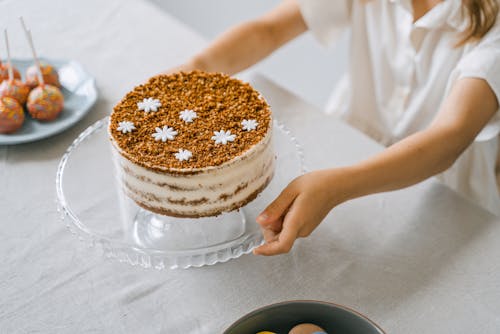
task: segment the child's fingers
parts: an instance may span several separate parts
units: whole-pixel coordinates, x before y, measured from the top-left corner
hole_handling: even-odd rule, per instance
[[[270,229],[267,229],[261,228],[264,239],[266,243],[269,243],[278,239],[278,233]]]
[[[280,230],[275,228],[279,227],[272,226],[274,222],[280,221],[280,218],[285,214],[287,210],[293,202],[296,195],[294,191],[289,186],[284,189],[276,199],[256,218],[257,223],[264,227],[271,227],[275,230],[279,231]]]
[[[297,236],[298,232],[293,229],[288,229],[284,228],[275,241],[267,242],[263,245],[259,247],[254,250],[254,254],[268,256],[281,254],[288,253],[291,249]]]
[[[297,238],[299,231],[299,224],[297,223],[298,215],[297,211],[292,208],[287,214],[284,218],[283,227],[281,231],[277,236],[276,240],[269,242],[259,247],[254,250],[254,254],[259,255],[263,255],[268,256],[281,254],[289,252],[293,246],[294,242]]]

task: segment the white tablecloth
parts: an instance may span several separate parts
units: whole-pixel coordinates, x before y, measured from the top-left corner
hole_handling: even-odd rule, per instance
[[[150,75],[179,63],[205,43],[202,39],[176,20],[147,2],[135,0],[39,1],[2,0],[0,4],[0,22],[11,30],[14,56],[30,56],[16,18],[23,14],[31,27],[40,52],[43,56],[79,60],[97,79],[101,97],[92,112],[73,128],[52,138],[29,144],[0,148],[0,333],[127,333],[210,334],[219,333],[237,318],[258,307],[278,301],[294,299],[316,299],[345,304],[366,314],[390,333],[500,333],[500,220],[432,180],[405,190],[363,198],[338,206],[310,238],[299,241],[291,254],[268,258],[249,255],[219,265],[185,270],[146,270],[105,259],[96,251],[77,242],[60,221],[56,212],[54,180],[58,161],[75,136],[87,126],[106,115],[127,90]],[[269,101],[277,115],[291,128],[305,148],[308,168],[316,168],[348,164],[381,150],[379,146],[358,132],[326,116],[261,76],[252,76],[251,81]]]

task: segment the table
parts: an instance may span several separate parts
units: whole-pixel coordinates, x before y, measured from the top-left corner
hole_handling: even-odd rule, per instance
[[[275,302],[293,299],[318,299],[347,305],[364,313],[390,333],[500,333],[500,220],[433,180],[399,191],[366,197],[343,204],[334,210],[308,239],[299,240],[290,254],[267,258],[247,255],[223,264],[196,269],[154,271],[106,260],[97,252],[77,242],[61,223],[56,212],[54,183],[56,167],[61,155],[77,134],[96,120],[110,113],[112,106],[131,87],[161,69],[177,64],[204,45],[205,41],[177,20],[147,2],[136,0],[39,1],[18,0],[0,2],[0,22],[9,27],[12,35],[16,34],[12,48],[17,56],[29,57],[16,17],[22,13],[32,28],[37,45],[44,56],[79,60],[97,79],[101,97],[92,112],[73,128],[59,135],[36,143],[0,148],[0,333],[127,333],[210,334],[219,333],[236,319],[255,308]],[[305,148],[307,165],[310,169],[349,164],[380,151],[381,147],[362,134],[322,113],[260,75],[252,74],[248,79],[269,101],[278,118],[282,118]]]

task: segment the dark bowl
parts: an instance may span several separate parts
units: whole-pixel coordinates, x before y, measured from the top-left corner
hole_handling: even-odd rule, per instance
[[[255,334],[261,331],[269,331],[281,334],[287,334],[290,329],[299,324],[304,323],[312,323],[321,327],[329,334],[386,334],[381,328],[368,318],[356,311],[344,306],[326,302],[314,301],[287,301],[262,307],[244,316],[231,325],[228,329],[224,331],[224,334]]]

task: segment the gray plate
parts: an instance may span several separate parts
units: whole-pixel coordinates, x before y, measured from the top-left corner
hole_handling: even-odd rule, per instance
[[[290,329],[299,324],[304,323],[313,323],[323,328],[329,334],[384,334],[385,332],[372,321],[361,314],[344,306],[331,303],[316,301],[289,301],[275,304],[258,309],[244,316],[238,320],[227,329],[223,334],[255,334],[261,331],[269,331],[281,334],[287,334]]]
[[[44,61],[51,64],[57,69],[62,87],[62,92],[64,96],[64,110],[56,120],[49,122],[39,122],[31,118],[26,111],[26,120],[21,129],[12,134],[0,134],[0,145],[10,145],[30,142],[39,140],[54,135],[63,131],[74,125],[84,116],[88,113],[97,99],[97,91],[94,78],[89,75],[78,62],[69,60],[41,59]],[[24,80],[24,74],[27,68],[34,63],[32,60],[21,60],[17,59],[12,61],[21,73]]]

